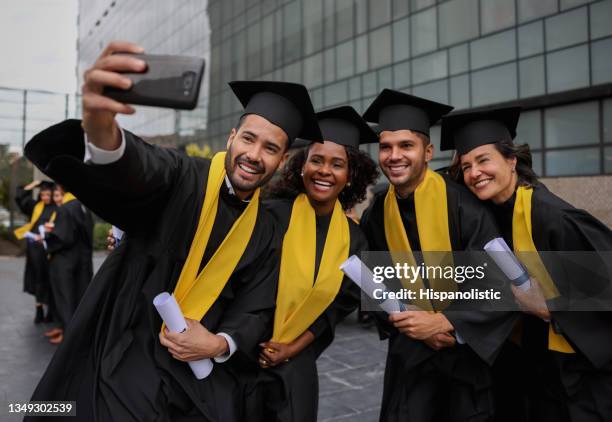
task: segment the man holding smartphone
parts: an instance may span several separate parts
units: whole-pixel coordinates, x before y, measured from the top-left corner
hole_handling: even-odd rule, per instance
[[[130,240],[110,254],[93,280],[71,322],[71,330],[53,358],[31,400],[76,400],[78,420],[164,421],[187,420],[229,421],[242,420],[236,374],[256,357],[258,343],[266,334],[274,308],[278,267],[272,221],[259,202],[259,189],[287,157],[288,146],[297,137],[318,141],[322,140],[307,90],[303,85],[277,82],[236,82],[229,84],[246,109],[237,126],[229,134],[226,153],[216,155],[212,161],[188,157],[171,150],[151,146],[118,126],[114,115],[134,113],[133,108],[102,95],[104,87],[128,89],[132,81],[122,73],[143,72],[147,65],[139,58],[112,53],[143,53],[142,47],[126,42],[112,42],[85,75],[83,90],[83,121],[70,120],[49,128],[34,137],[26,147],[26,156],[39,168],[72,191],[89,209],[126,232]],[[184,333],[171,333],[163,328],[151,301],[162,291],[174,292],[189,325]],[[216,360],[212,374],[198,381],[185,362],[206,358]]]

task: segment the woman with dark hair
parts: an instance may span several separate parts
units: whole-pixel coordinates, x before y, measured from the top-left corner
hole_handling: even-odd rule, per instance
[[[376,166],[369,156],[358,149],[360,143],[377,141],[376,135],[353,108],[345,106],[318,113],[317,117],[325,142],[313,143],[295,153],[286,166],[279,181],[270,190],[272,198],[267,205],[278,222],[278,232],[283,235],[276,310],[271,340],[261,344],[258,373],[246,401],[248,421],[316,421],[318,402],[318,380],[316,359],[333,340],[335,325],[358,306],[360,291],[338,268],[348,257],[367,248],[367,241],[358,226],[343,213],[365,198],[367,186],[375,181],[378,175]]]
[[[533,170],[529,146],[513,144],[520,112],[519,107],[482,112],[456,114],[442,119],[442,149],[457,149],[450,172],[481,200],[490,202],[505,241],[521,261],[529,274],[531,287],[525,291],[511,286],[518,306],[527,314],[522,320],[521,334],[515,337],[521,342],[522,349],[497,360],[497,372],[504,380],[505,387],[499,385],[498,408],[520,410],[523,404],[528,420],[612,421],[612,312],[582,307],[579,312],[571,306],[578,299],[596,298],[605,302],[603,294],[610,285],[609,269],[601,253],[612,251],[612,231],[585,211],[577,209],[552,193],[539,181]],[[527,392],[527,403],[520,403],[518,392]]]
[[[53,183],[45,181],[34,181],[26,186],[17,188],[16,202],[21,211],[31,219],[28,223],[14,231],[15,237],[20,240],[26,239],[27,243],[24,277],[24,291],[35,296],[36,302],[35,325],[44,321],[50,322],[52,317],[49,309],[45,319],[43,305],[50,303],[50,291],[47,254],[43,243],[44,239],[39,228],[48,222],[56,208],[52,200]],[[32,197],[32,191],[35,187],[39,187],[38,201]]]

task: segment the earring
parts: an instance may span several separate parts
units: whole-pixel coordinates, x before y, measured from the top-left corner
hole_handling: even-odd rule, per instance
[[[347,182],[346,186],[349,187],[351,186],[351,182]]]
[[[512,168],[511,172],[514,173],[515,173],[515,168]]]
[[[302,171],[300,175],[302,178],[304,175],[304,174]]]

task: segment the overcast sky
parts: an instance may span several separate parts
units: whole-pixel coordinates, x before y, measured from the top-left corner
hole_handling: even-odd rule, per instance
[[[64,93],[74,93],[76,89],[76,62],[77,14],[78,0],[0,0],[0,87],[36,89]]]

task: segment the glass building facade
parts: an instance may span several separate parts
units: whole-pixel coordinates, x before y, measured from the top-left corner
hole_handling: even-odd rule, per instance
[[[207,11],[207,2],[199,0],[183,0],[179,1],[157,0],[81,0],[79,4],[78,57],[77,71],[80,87],[84,71],[91,66],[110,41],[117,40],[126,40],[139,44],[150,54],[168,54],[204,57],[208,65],[210,61],[210,29]],[[150,136],[174,134],[189,135],[205,128],[208,112],[209,72],[207,72],[202,82],[198,106],[194,112],[181,112],[168,109],[140,107],[134,116],[118,116],[121,125],[141,135]]]
[[[189,119],[201,140],[216,149],[223,149],[229,131],[237,122],[242,109],[226,83],[232,80],[249,79],[299,82],[308,86],[317,110],[349,103],[362,113],[382,88],[392,88],[453,105],[461,110],[520,104],[525,108],[518,131],[518,140],[530,143],[534,153],[534,167],[541,176],[556,176],[612,174],[612,4],[612,0],[277,0],[221,0],[174,2],[134,0],[117,0],[97,8],[81,1],[80,66],[91,63],[108,39],[124,38],[140,42],[150,51],[178,54],[208,54],[207,84],[201,100],[204,105],[194,112],[177,114],[178,120]],[[437,152],[434,167],[445,166],[451,155]],[[156,125],[153,117],[134,126],[136,131]],[[439,141],[439,128],[433,128],[432,140],[436,146]],[[113,3],[113,12],[104,17],[104,10]],[[377,153],[374,145],[369,147],[370,153]]]

